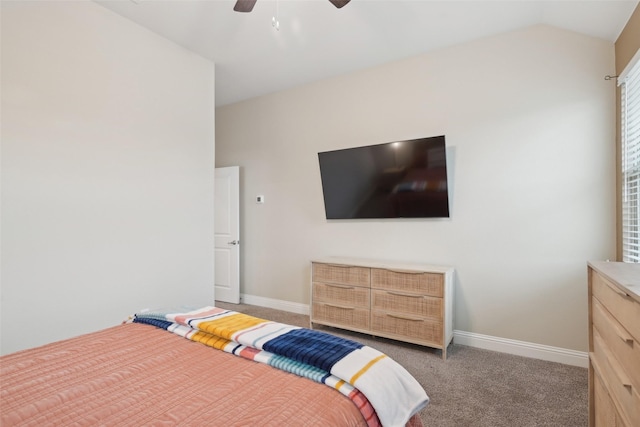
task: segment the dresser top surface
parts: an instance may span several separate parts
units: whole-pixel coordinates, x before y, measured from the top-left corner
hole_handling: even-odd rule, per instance
[[[385,269],[390,269],[410,271],[420,271],[442,273],[453,273],[453,267],[448,266],[392,261],[366,259],[343,257],[326,257],[322,258],[312,259],[310,262],[317,263],[354,266]]]
[[[630,296],[634,298],[636,301],[640,302],[640,264],[636,263],[608,262],[606,261],[592,261],[588,263],[588,265],[599,272],[599,273],[628,291]]]

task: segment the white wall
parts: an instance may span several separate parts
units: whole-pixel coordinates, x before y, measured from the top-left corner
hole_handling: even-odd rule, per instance
[[[91,2],[2,2],[2,354],[118,324],[139,308],[192,303],[209,304],[213,302],[213,195],[215,132],[214,64],[197,56]]]
[[[455,329],[581,351],[587,350],[587,260],[615,257],[615,175],[614,84],[602,78],[614,70],[613,43],[545,26],[536,27],[500,35],[217,109],[216,136],[217,166],[241,165],[242,292],[252,296],[309,304],[310,259],[336,255],[453,265],[457,270]],[[445,134],[447,139],[452,217],[448,220],[329,221],[325,220],[317,153],[321,151]],[[255,204],[255,195],[264,193],[266,204]]]

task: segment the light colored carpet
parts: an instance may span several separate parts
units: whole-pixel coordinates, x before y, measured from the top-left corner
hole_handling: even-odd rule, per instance
[[[588,422],[588,376],[587,369],[489,351],[453,344],[449,347],[447,361],[442,360],[440,351],[410,344],[350,332],[332,328],[318,327],[317,329],[360,342],[384,352],[406,368],[421,383],[432,401],[420,414],[425,427],[469,426],[480,427],[524,427],[555,426],[561,427],[586,426]],[[233,310],[261,318],[309,328],[309,316],[255,306],[217,303],[219,307]]]

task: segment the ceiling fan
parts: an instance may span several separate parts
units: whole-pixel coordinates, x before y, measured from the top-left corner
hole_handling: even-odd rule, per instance
[[[251,12],[257,0],[237,0],[237,1],[234,7],[234,11],[241,12]],[[341,8],[351,1],[349,0],[329,0],[336,8]]]

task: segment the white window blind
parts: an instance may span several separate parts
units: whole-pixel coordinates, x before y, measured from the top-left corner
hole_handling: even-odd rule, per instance
[[[622,157],[622,252],[623,262],[640,262],[640,61],[636,61],[628,71],[624,73],[621,83],[621,91]]]

